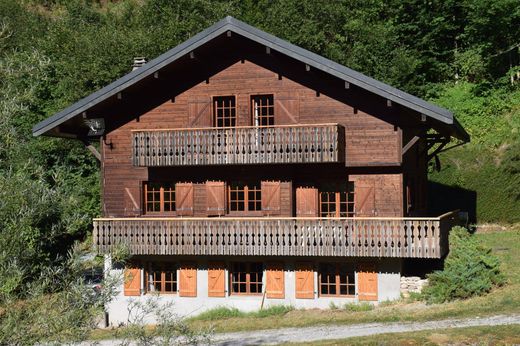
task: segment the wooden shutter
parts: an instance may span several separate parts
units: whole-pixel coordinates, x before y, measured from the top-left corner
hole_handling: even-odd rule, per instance
[[[266,274],[266,292],[267,298],[274,298],[283,299],[285,296],[285,292],[284,270],[283,263],[267,263]]]
[[[359,217],[369,217],[375,215],[375,192],[374,185],[364,185],[360,186],[360,183],[356,182],[355,187],[355,215]]]
[[[225,297],[225,264],[222,262],[213,262],[208,264],[208,296],[213,297]]]
[[[195,264],[186,264],[181,265],[179,272],[180,274],[179,291],[179,295],[183,297],[197,297],[197,270]]]
[[[358,271],[357,275],[358,279],[358,299],[361,301],[378,301],[378,284],[377,273],[375,264],[369,263],[363,263],[358,266]]]
[[[176,211],[177,215],[182,216],[193,216],[193,183],[177,183],[175,187],[175,199]]]
[[[124,268],[124,296],[140,296],[141,290],[141,269],[137,268]]]
[[[189,127],[213,127],[212,121],[211,110],[211,103],[210,99],[206,98],[202,98],[198,99],[195,98],[188,101],[188,121]]]
[[[304,187],[300,187],[296,189],[296,198],[297,212],[297,216],[302,217],[315,217],[319,215],[318,189],[311,187],[312,188]]]
[[[225,182],[217,181],[207,181],[206,184],[206,200],[207,212],[208,216],[218,216],[225,215],[226,205],[226,189]]]
[[[279,215],[281,210],[280,181],[261,181],[261,196],[262,210],[265,215]]]
[[[298,93],[280,93],[275,96],[275,124],[279,125],[290,124],[295,124],[299,123],[299,97]]]
[[[140,203],[141,200],[140,195],[140,191],[139,186],[129,186],[124,188],[124,216],[138,216],[141,214]]]
[[[297,263],[295,272],[296,298],[303,299],[314,299],[314,271],[313,267],[311,263]]]

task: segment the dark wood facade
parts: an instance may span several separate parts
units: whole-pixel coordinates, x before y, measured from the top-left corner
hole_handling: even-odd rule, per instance
[[[449,112],[410,95],[285,42],[231,18],[227,18],[151,62],[36,126],[33,133],[76,138],[88,142],[99,136],[102,186],[102,217],[95,224],[96,245],[104,251],[125,240],[141,254],[149,246],[150,254],[183,252],[178,250],[156,250],[156,238],[179,244],[174,235],[191,237],[198,232],[199,241],[207,243],[212,223],[205,224],[199,219],[217,217],[230,220],[223,231],[238,237],[247,236],[246,218],[270,218],[251,226],[259,237],[267,236],[265,225],[274,219],[283,224],[275,237],[294,237],[302,218],[309,219],[309,241],[323,244],[312,250],[271,246],[270,256],[293,250],[304,256],[426,257],[439,258],[447,251],[446,234],[439,218],[424,219],[427,214],[426,196],[428,152],[435,143],[447,143],[452,136],[466,141],[467,135]],[[86,125],[96,119],[103,119],[103,130],[98,134]],[[168,222],[156,224],[150,218],[168,218]],[[181,230],[175,220],[181,219],[189,224]],[[323,220],[337,219],[333,226]],[[154,233],[157,226],[167,233]],[[112,229],[118,229],[119,235],[111,235]],[[200,247],[193,254],[204,254]],[[254,251],[244,246],[243,253]],[[229,250],[221,248],[220,255]]]

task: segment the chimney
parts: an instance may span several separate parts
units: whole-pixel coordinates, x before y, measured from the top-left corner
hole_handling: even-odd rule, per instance
[[[147,63],[146,58],[144,57],[135,57],[134,59],[132,71],[133,71],[141,67]]]

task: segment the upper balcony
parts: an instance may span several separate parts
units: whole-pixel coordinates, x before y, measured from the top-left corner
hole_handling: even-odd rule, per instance
[[[332,163],[345,162],[345,132],[343,126],[336,124],[314,124],[312,125],[289,125],[261,127],[204,128],[194,129],[152,130],[141,130],[133,131],[133,166],[157,167],[162,166],[224,165],[243,164],[315,163]]]
[[[271,218],[154,218],[94,219],[93,243],[98,251],[107,253],[121,246],[127,247],[131,255],[219,255],[274,256],[320,256],[365,257],[434,258],[441,258],[448,252],[448,236],[450,228],[458,223],[458,212],[451,212],[438,217],[426,218]]]

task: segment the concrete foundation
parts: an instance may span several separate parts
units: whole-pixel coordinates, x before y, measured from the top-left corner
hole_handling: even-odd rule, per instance
[[[197,264],[197,297],[181,297],[176,294],[166,294],[144,293],[144,277],[142,277],[142,295],[133,297],[125,296],[123,290],[123,269],[113,265],[111,259],[107,256],[105,262],[105,267],[107,275],[121,278],[118,292],[114,299],[106,308],[108,315],[109,325],[116,326],[128,323],[129,319],[129,309],[137,302],[145,303],[151,300],[156,301],[160,305],[173,309],[175,314],[181,317],[191,317],[210,309],[224,306],[236,308],[243,311],[258,311],[262,306],[265,308],[276,305],[289,305],[299,309],[308,309],[313,308],[328,309],[333,304],[340,307],[347,303],[353,303],[358,302],[357,293],[357,271],[356,274],[356,295],[352,297],[320,297],[318,283],[318,271],[314,270],[314,299],[296,299],[295,294],[295,263],[303,261],[315,263],[315,270],[321,262],[347,262],[354,265],[361,261],[369,261],[376,264],[378,275],[378,302],[400,299],[400,281],[401,259],[335,258],[276,258],[276,262],[283,262],[285,271],[285,299],[270,299],[261,295],[254,295],[250,296],[229,294],[229,273],[226,268],[226,297],[208,297],[208,276],[207,265],[208,261],[222,261],[227,263],[241,261],[260,261],[264,262],[272,259],[248,257],[209,258],[205,259],[191,257],[177,256],[179,261],[187,261]],[[149,315],[145,319],[146,323],[154,323],[154,317]],[[264,285],[266,276],[264,271],[263,279]]]

